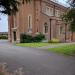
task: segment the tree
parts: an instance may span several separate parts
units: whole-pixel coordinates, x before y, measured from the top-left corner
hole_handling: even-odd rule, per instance
[[[75,0],[69,0],[70,7],[69,8],[67,12],[67,13],[64,14],[62,18],[63,18],[63,21],[67,24],[65,25],[69,25],[69,28],[72,33],[71,41],[72,39],[73,41],[73,32],[75,32]]]
[[[10,15],[11,14],[16,12],[17,11],[18,11],[17,5],[20,3],[16,0],[0,0],[0,8],[1,8],[0,12],[6,14]]]
[[[68,1],[72,7],[75,7],[75,0],[68,0]]]
[[[0,0],[0,9],[1,7],[0,13],[9,14],[7,15],[16,14],[14,13],[18,11],[18,7],[16,7],[22,3],[18,2],[21,0]],[[22,0],[23,5],[25,1],[28,2],[32,0]]]

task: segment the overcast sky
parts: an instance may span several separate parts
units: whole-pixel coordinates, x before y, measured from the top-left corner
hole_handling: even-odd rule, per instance
[[[8,30],[8,17],[6,15],[2,14],[0,14],[0,32],[7,32]]]
[[[0,14],[0,32],[7,32],[8,30],[8,17],[6,15],[2,14]],[[59,0],[59,2],[65,3],[66,0]]]

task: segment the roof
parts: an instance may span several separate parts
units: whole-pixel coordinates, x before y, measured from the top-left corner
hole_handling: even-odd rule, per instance
[[[58,7],[63,8],[67,8],[65,5],[59,2],[50,1],[51,3]]]
[[[59,8],[66,9],[67,9],[67,7],[61,3],[57,1],[49,0],[47,0],[45,1]]]
[[[57,0],[50,0],[53,2],[58,4],[59,5],[66,7],[68,7],[67,4],[65,4],[61,2],[60,2]]]

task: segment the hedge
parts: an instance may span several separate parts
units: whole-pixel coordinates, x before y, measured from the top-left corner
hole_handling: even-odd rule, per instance
[[[21,33],[20,36],[20,43],[29,43],[36,42],[40,42],[45,39],[45,36],[44,35],[40,33],[35,36],[30,35],[25,33]]]

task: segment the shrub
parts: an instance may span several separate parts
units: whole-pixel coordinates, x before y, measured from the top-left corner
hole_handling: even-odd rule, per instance
[[[0,39],[8,39],[8,37],[4,35],[2,35],[1,34]]]
[[[25,33],[22,33],[20,36],[20,43],[31,43],[33,38],[32,36]]]
[[[61,41],[58,39],[54,39],[56,38],[53,39],[47,42],[52,43],[59,43]]]
[[[44,38],[45,40],[45,36],[42,34],[41,33],[36,35],[35,37],[34,35],[34,37],[28,34],[24,33],[23,32],[20,36],[20,43],[28,43],[37,42],[41,42]]]
[[[41,33],[40,33],[36,35],[33,40],[35,41],[33,42],[40,42],[45,39],[45,36]]]

